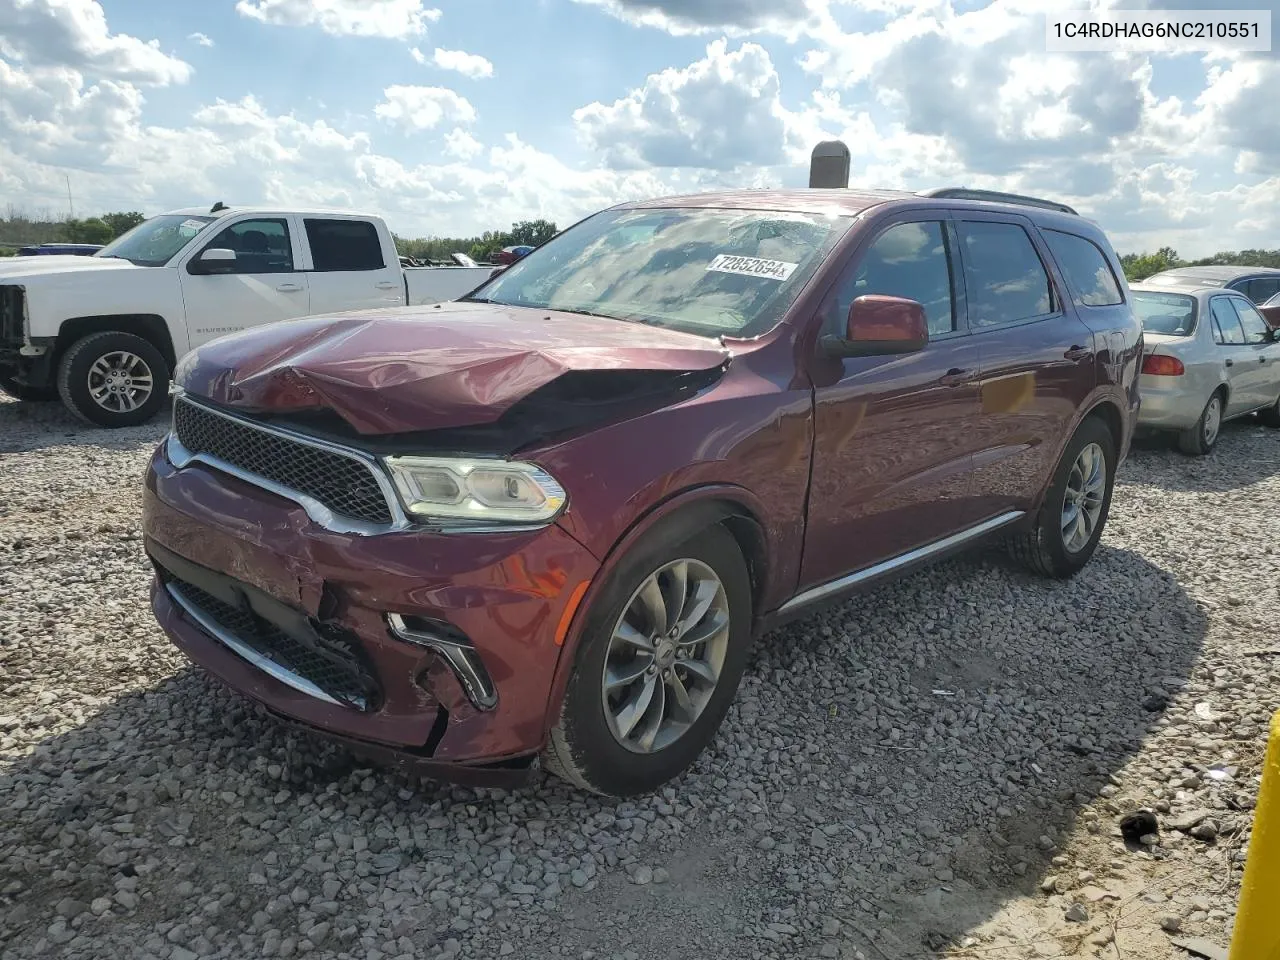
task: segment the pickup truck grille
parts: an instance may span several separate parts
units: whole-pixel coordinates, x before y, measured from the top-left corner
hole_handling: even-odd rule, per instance
[[[210,410],[181,396],[174,404],[174,432],[177,439],[191,454],[205,454],[280,486],[312,498],[335,514],[373,524],[389,524],[394,520],[387,498],[370,465],[356,456],[341,453],[269,430],[248,420]]]
[[[24,317],[24,290],[18,286],[0,286],[0,346],[17,347],[23,343],[24,337],[23,323]]]

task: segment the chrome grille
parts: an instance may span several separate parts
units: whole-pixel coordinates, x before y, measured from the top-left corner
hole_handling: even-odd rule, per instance
[[[387,499],[370,465],[355,457],[330,450],[263,429],[248,421],[213,412],[184,398],[179,398],[174,404],[174,430],[177,440],[192,454],[206,454],[278,485],[308,496],[336,514],[373,524],[391,524],[393,517]]]

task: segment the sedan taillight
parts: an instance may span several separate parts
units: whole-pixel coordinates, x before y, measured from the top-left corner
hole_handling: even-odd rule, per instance
[[[1176,357],[1152,353],[1145,355],[1142,366],[1142,373],[1150,375],[1173,376],[1182,376],[1185,372],[1185,368],[1182,362]]]

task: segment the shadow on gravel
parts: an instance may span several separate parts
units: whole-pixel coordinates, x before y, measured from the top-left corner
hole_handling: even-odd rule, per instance
[[[1033,579],[994,555],[948,562],[764,638],[720,736],[691,773],[657,796],[618,803],[580,794],[550,779],[513,792],[449,787],[359,765],[347,754],[281,725],[191,669],[109,707],[0,771],[0,945],[24,957],[42,942],[59,956],[158,955],[180,945],[198,955],[274,956],[281,936],[303,939],[310,955],[429,952],[453,938],[465,957],[498,956],[498,942],[511,941],[523,955],[676,957],[815,956],[821,944],[840,943],[845,956],[900,958],[931,955],[989,917],[1013,896],[1034,891],[1072,824],[1140,746],[1166,698],[1190,676],[1206,630],[1204,615],[1173,578],[1132,552],[1104,547],[1086,571],[1066,584]],[[19,718],[2,718],[0,744],[10,740]],[[1110,833],[1118,817],[1107,813],[1096,829]]]
[[[1217,446],[1207,457],[1190,457],[1178,451],[1167,437],[1153,436],[1136,440],[1131,456],[1121,470],[1119,478],[1122,482],[1142,483],[1177,492],[1190,493],[1226,492],[1250,486],[1280,473],[1280,432],[1261,426],[1252,416],[1224,424]],[[1263,457],[1248,456],[1244,452],[1245,444],[1259,435],[1273,440],[1273,450]]]
[[[171,416],[171,405],[167,402],[150,422],[136,427],[109,430],[89,425],[75,417],[59,402],[17,402],[0,393],[0,454],[27,452],[58,447],[81,446],[123,451],[138,450],[155,445],[167,429]]]

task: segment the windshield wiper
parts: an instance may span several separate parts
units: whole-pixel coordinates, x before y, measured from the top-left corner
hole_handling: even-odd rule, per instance
[[[623,322],[640,323],[644,321],[597,312],[579,308],[553,307],[540,307],[539,309],[547,309],[562,313],[581,315],[595,318],[608,319]]]

